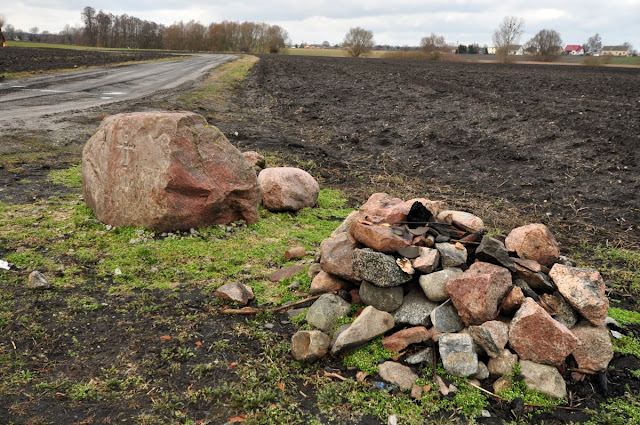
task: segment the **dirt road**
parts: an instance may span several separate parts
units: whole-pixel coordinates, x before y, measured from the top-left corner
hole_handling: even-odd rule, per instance
[[[175,88],[202,75],[212,68],[234,59],[234,55],[199,55],[187,59],[96,69],[31,78],[26,80],[0,83],[0,101],[3,111],[0,117],[0,133],[16,129],[31,130],[46,128],[52,125],[52,117],[61,114],[67,114],[116,102],[129,101],[151,95],[161,91]]]

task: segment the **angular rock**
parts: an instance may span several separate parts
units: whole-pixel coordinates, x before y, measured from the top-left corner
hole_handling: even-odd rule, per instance
[[[241,153],[245,159],[250,166],[255,170],[257,174],[266,167],[265,157],[257,152],[253,151],[246,151]]]
[[[272,282],[278,282],[285,279],[291,278],[302,271],[308,266],[304,265],[298,265],[296,266],[284,267],[270,274],[267,278]]]
[[[349,287],[349,283],[337,277],[323,271],[320,271],[313,279],[311,283],[310,290],[310,294],[317,294],[329,292],[338,291],[342,289],[346,289]]]
[[[594,270],[573,267],[555,264],[549,274],[557,287],[558,291],[571,306],[578,311],[580,315],[588,320],[595,326],[603,326],[609,307],[609,301],[605,294],[605,284],[599,272]]]
[[[578,313],[573,309],[569,303],[567,303],[559,292],[555,292],[554,294],[542,294],[540,297],[541,301],[552,311],[548,311],[553,318],[566,326],[570,329],[572,329],[579,319]]]
[[[421,398],[423,393],[424,392],[423,387],[419,386],[420,385],[413,384],[411,388],[411,390],[410,397],[415,400],[417,400]]]
[[[412,241],[410,237],[404,237],[405,233],[396,231],[390,226],[371,225],[355,221],[351,225],[349,231],[353,238],[358,242],[367,247],[379,252],[388,253],[393,253],[398,249],[410,246]]]
[[[257,222],[260,191],[255,172],[242,155],[217,128],[210,126],[202,116],[186,111],[159,111],[119,114],[106,117],[83,149],[82,171],[83,195],[86,202],[102,223],[114,226],[142,226],[148,229],[163,232],[204,227],[214,224],[223,224],[242,219],[249,223]]]
[[[435,308],[433,310],[430,315],[431,322],[434,328],[441,332],[445,332],[449,333],[453,332],[457,332],[464,329],[464,324],[455,307],[449,299],[446,302]]]
[[[403,350],[411,344],[420,343],[429,340],[431,337],[431,333],[423,326],[418,326],[401,330],[383,339],[382,343],[385,349],[392,351],[399,352]]]
[[[28,277],[28,288],[33,289],[41,290],[45,289],[49,289],[53,286],[51,284],[41,272],[35,270],[30,273]]]
[[[526,360],[521,360],[520,363],[521,374],[524,378],[525,385],[530,389],[534,389],[556,398],[564,399],[567,397],[566,384],[562,376],[555,367],[542,364],[538,364],[534,362]]]
[[[473,337],[475,343],[481,347],[482,347],[489,357],[498,357],[508,342],[509,332],[509,326],[501,321],[492,320],[494,321],[488,321],[478,326],[470,326],[468,329],[469,334]]]
[[[409,293],[404,296],[401,306],[392,313],[396,324],[405,324],[415,326],[430,326],[431,322],[430,315],[433,309],[439,305],[432,302],[427,299],[422,291],[418,288],[414,288]]]
[[[539,291],[546,292],[551,292],[555,290],[555,286],[551,280],[547,275],[542,272],[538,272],[531,270],[531,268],[523,266],[517,261],[515,264],[516,269],[515,278],[522,281],[526,282],[529,287]]]
[[[267,209],[271,211],[296,211],[308,207],[312,207],[316,205],[319,192],[319,184],[308,172],[294,167],[276,167],[263,169],[258,176],[258,182],[260,186],[262,194],[262,205]]]
[[[513,229],[506,238],[505,243],[506,249],[517,254],[520,258],[533,260],[543,265],[550,267],[559,259],[559,247],[553,235],[545,225],[537,223],[523,226]]]
[[[507,314],[511,314],[518,310],[524,301],[525,297],[521,288],[514,285],[503,301],[500,306],[499,311]]]
[[[371,306],[367,306],[351,325],[338,336],[331,350],[334,355],[344,350],[358,346],[367,342],[386,332],[394,327],[395,323],[392,315],[386,312],[380,311]]]
[[[325,356],[329,349],[330,337],[320,331],[299,331],[293,335],[291,345],[294,358],[299,361],[306,362],[312,362],[320,359]]]
[[[527,298],[512,320],[509,333],[509,344],[521,359],[533,361],[537,363],[559,366],[563,364],[567,356],[579,345],[579,341],[573,333],[564,325],[555,320],[540,306],[530,298]]]
[[[505,245],[497,239],[484,235],[480,244],[476,249],[475,253],[476,259],[485,262],[503,266],[513,272],[517,271],[516,270],[514,262],[509,255]]]
[[[335,237],[342,233],[348,233],[352,223],[358,220],[364,219],[364,216],[358,211],[354,211],[349,214],[339,226],[332,232],[331,237]]]
[[[479,361],[478,362],[478,368],[476,372],[472,375],[471,376],[475,379],[479,380],[483,380],[489,378],[490,375],[488,367],[483,362]]]
[[[439,352],[442,360],[443,366],[448,373],[459,376],[469,376],[475,374],[478,370],[478,360],[472,337],[466,334],[459,334],[445,333],[439,337]]]
[[[510,376],[503,376],[499,378],[492,384],[492,385],[494,392],[497,393],[507,390],[513,385],[513,378]]]
[[[373,284],[380,287],[391,287],[401,285],[411,280],[412,276],[402,271],[393,256],[377,252],[367,248],[362,249],[355,249],[353,252],[353,271],[356,276]]]
[[[308,276],[312,279],[316,277],[322,270],[320,263],[313,263],[309,268],[308,272]]]
[[[442,268],[451,268],[458,267],[466,265],[467,257],[467,253],[466,248],[462,249],[457,249],[455,245],[448,243],[437,243],[435,246],[440,256]]]
[[[382,288],[369,283],[366,281],[362,281],[359,292],[360,299],[364,304],[372,306],[381,311],[392,312],[399,308],[402,304],[404,293],[403,286],[387,287]]]
[[[339,319],[346,316],[350,309],[350,304],[339,296],[334,294],[324,294],[312,304],[307,313],[306,320],[311,326],[324,331],[329,331],[337,324]]]
[[[586,323],[582,323],[572,329],[573,334],[580,340],[581,345],[574,350],[572,354],[578,365],[579,369],[593,372],[593,373],[606,370],[610,361],[612,360],[614,353],[608,329],[603,326],[599,327],[595,327]]]
[[[533,299],[537,302],[539,301],[539,297],[535,291],[524,281],[520,279],[514,279],[513,284],[521,289],[525,298],[528,297]]]
[[[215,295],[223,299],[230,301],[235,302],[241,305],[245,305],[254,298],[254,294],[252,288],[246,285],[236,282],[232,282],[221,286],[215,291]]]
[[[323,271],[350,281],[358,281],[353,270],[353,252],[359,245],[352,239],[348,233],[342,233],[337,236],[325,239],[321,243],[321,259],[320,263]]]
[[[495,319],[498,314],[498,307],[512,286],[511,275],[507,269],[490,263],[476,262],[466,271],[462,274],[451,278],[446,285],[446,290],[464,323],[468,326],[481,324],[486,321]]]
[[[378,366],[378,371],[382,379],[388,382],[399,386],[401,390],[406,390],[411,389],[413,385],[418,378],[418,375],[416,374],[408,367],[392,361],[386,361]]]
[[[490,376],[495,376],[511,375],[518,361],[518,356],[507,349],[503,349],[499,355],[493,358],[489,359],[488,368]]]
[[[434,352],[432,347],[427,347],[407,357],[405,360],[406,363],[411,364],[429,363],[433,364],[434,360]]]
[[[438,266],[440,261],[440,257],[439,252],[435,249],[428,248],[424,247],[419,247],[419,256],[412,261],[412,264],[415,269],[423,273],[433,273]]]
[[[360,207],[360,212],[365,215],[365,219],[374,219],[391,224],[407,220],[406,219],[407,215],[410,210],[411,206],[406,204],[405,202],[398,198],[394,198],[385,193],[374,193],[369,198],[366,203]]]
[[[446,210],[440,212],[437,216],[437,220],[441,222],[445,222],[450,224],[455,221],[474,231],[479,231],[484,229],[484,225],[482,219],[470,213],[461,211]]]
[[[446,291],[446,283],[455,276],[462,274],[462,270],[455,268],[445,268],[443,270],[420,276],[419,281],[420,285],[428,299],[435,302],[441,302],[449,299],[449,295]]]

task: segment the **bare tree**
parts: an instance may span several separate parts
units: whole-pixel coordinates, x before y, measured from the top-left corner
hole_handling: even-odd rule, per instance
[[[5,24],[6,22],[6,18],[4,15],[0,14],[0,47],[6,47],[6,41],[3,33],[2,32],[2,28]]]
[[[352,57],[358,57],[371,51],[371,50],[374,45],[373,32],[359,27],[354,27],[349,30],[344,39],[343,46]]]
[[[582,46],[585,51],[585,53],[590,54],[595,54],[599,52],[602,48],[602,43],[600,35],[597,32],[596,34],[588,39],[587,43],[586,43]]]
[[[422,51],[426,54],[432,59],[438,59],[439,55],[446,52],[449,48],[443,36],[439,36],[432,32],[430,35],[422,38],[420,43]]]
[[[535,48],[535,56],[537,60],[548,62],[555,60],[561,54],[563,42],[559,33],[554,30],[542,29],[533,38],[526,43],[527,46]]]
[[[520,38],[524,32],[524,19],[512,16],[506,16],[500,24],[498,28],[493,35],[493,41],[496,48],[496,53],[502,62],[510,62],[509,53],[511,49],[519,42]]]

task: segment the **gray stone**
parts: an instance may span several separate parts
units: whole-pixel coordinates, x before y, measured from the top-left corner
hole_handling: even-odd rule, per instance
[[[350,304],[339,296],[334,294],[326,294],[317,299],[307,312],[306,322],[318,329],[325,331],[331,330],[338,322],[339,319],[347,315],[350,309]]]
[[[337,337],[332,349],[332,353],[336,354],[344,350],[358,346],[367,342],[383,334],[391,329],[396,325],[392,315],[386,312],[380,311],[371,306],[367,306],[361,313],[352,324]]]
[[[223,299],[241,304],[242,305],[246,305],[250,300],[254,298],[254,294],[252,290],[249,286],[236,282],[225,284],[220,287],[216,290],[215,295]]]
[[[527,283],[529,287],[539,291],[551,292],[555,290],[555,286],[549,277],[545,274],[541,272],[537,272],[532,270],[531,269],[516,263],[515,265],[517,272],[516,270],[515,278],[523,281]]]
[[[511,375],[516,364],[518,360],[518,356],[507,349],[503,349],[500,355],[490,359],[488,363],[488,368],[490,375],[496,377],[496,376]]]
[[[43,290],[44,289],[49,289],[53,286],[51,284],[42,273],[36,270],[37,271],[33,271],[29,274],[28,281],[28,287],[31,289]]]
[[[467,253],[466,248],[462,249],[458,249],[455,245],[448,243],[437,243],[436,248],[440,255],[441,260],[441,264],[443,268],[453,267],[457,267],[461,266],[466,265],[467,257]]]
[[[439,336],[439,352],[442,360],[443,366],[448,373],[459,376],[469,376],[475,374],[478,370],[478,360],[472,337],[467,334],[458,334],[446,333]]]
[[[478,364],[478,369],[475,374],[472,375],[472,377],[478,380],[483,380],[489,378],[490,375],[488,367],[483,362],[479,361]]]
[[[382,288],[371,284],[366,281],[362,281],[359,291],[359,295],[362,302],[366,305],[370,305],[381,311],[391,312],[396,310],[401,306],[403,301],[404,291],[402,286],[390,287],[386,287]]]
[[[325,356],[328,351],[330,340],[328,336],[320,331],[300,331],[293,335],[291,345],[294,358],[299,361],[308,362],[315,361]]]
[[[409,390],[418,378],[418,375],[416,374],[408,367],[392,361],[386,361],[379,366],[379,373],[382,379],[390,383],[398,385],[403,390]]]
[[[396,310],[393,313],[396,324],[406,324],[416,326],[422,325],[425,326],[431,326],[431,320],[430,315],[433,309],[439,305],[428,300],[420,288],[414,288],[403,298],[402,305]]]
[[[449,296],[445,289],[447,281],[451,278],[462,273],[462,270],[455,268],[445,268],[443,270],[420,276],[419,283],[428,299],[435,302],[441,302],[447,300]]]
[[[419,256],[412,261],[412,264],[415,269],[423,273],[432,273],[437,267],[440,261],[440,257],[439,252],[435,249],[428,248],[424,247],[419,247]]]
[[[603,371],[607,369],[609,363],[613,357],[614,352],[608,329],[604,326],[598,327],[591,326],[588,322],[583,322],[571,330],[580,341],[581,345],[574,350],[572,354],[580,369],[593,372]]]
[[[409,356],[404,361],[409,364],[432,363],[434,362],[434,352],[432,347],[427,347]]]
[[[509,326],[501,321],[493,320],[495,321],[488,321],[478,326],[470,326],[468,329],[469,334],[473,337],[475,343],[479,345],[490,357],[497,357],[502,352],[508,341]]]
[[[579,319],[579,315],[563,297],[559,292],[555,292],[553,295],[549,294],[544,294],[540,297],[542,300],[552,311],[549,312],[555,320],[565,325],[569,329],[573,328]]]
[[[438,330],[442,332],[457,332],[461,330],[465,327],[463,322],[451,300],[447,300],[445,303],[433,309],[430,315],[432,325]]]
[[[520,360],[520,367],[521,373],[524,377],[524,384],[530,389],[534,389],[540,391],[553,397],[564,399],[567,397],[566,384],[563,378],[558,371],[556,367],[539,364],[525,360]]]
[[[380,287],[392,287],[401,285],[411,280],[412,276],[401,270],[393,256],[381,253],[380,253],[367,248],[363,249],[355,249],[353,253],[353,269],[355,274],[361,279]]]
[[[513,272],[517,271],[513,261],[509,256],[508,252],[504,244],[498,240],[485,235],[482,240],[479,246],[477,247],[475,255],[478,260],[503,266]]]

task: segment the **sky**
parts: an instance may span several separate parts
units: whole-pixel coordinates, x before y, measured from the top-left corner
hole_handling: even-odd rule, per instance
[[[279,25],[287,30],[292,44],[306,43],[317,44],[327,41],[332,44],[340,44],[349,28],[357,26],[373,31],[375,43],[402,46],[418,46],[422,37],[433,33],[444,36],[450,44],[467,44],[492,45],[492,34],[506,15],[524,18],[525,32],[520,41],[521,45],[542,29],[552,29],[559,32],[565,44],[584,44],[594,33],[599,33],[604,45],[619,45],[627,41],[640,51],[640,0],[539,0],[534,2],[527,0],[345,0],[338,1],[318,0],[190,0],[186,1],[166,0],[10,0],[1,2],[0,13],[6,17],[7,23],[27,32],[35,26],[41,31],[59,33],[66,24],[82,26],[80,14],[85,5],[116,15],[126,14],[161,24],[168,25],[180,20],[187,21],[194,20],[206,25],[212,22],[231,21],[253,21]]]

